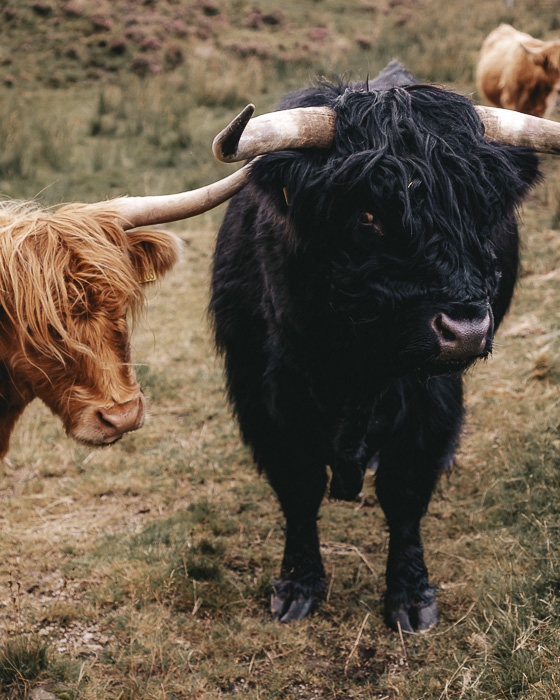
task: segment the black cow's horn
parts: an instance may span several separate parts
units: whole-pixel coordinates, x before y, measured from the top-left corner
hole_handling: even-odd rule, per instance
[[[560,123],[550,120],[521,113],[510,110],[483,106],[474,106],[485,127],[485,134],[487,139],[500,142],[508,145],[523,146],[538,152],[560,154]]]
[[[213,153],[222,162],[235,162],[273,151],[297,148],[330,148],[334,135],[335,114],[329,107],[318,107],[298,108],[270,113],[251,119],[254,107],[250,105],[214,139]],[[539,152],[560,154],[560,123],[509,110],[483,106],[474,106],[485,127],[486,138],[509,145],[524,146]]]
[[[335,113],[328,107],[316,107],[298,108],[269,113],[251,119],[254,107],[250,105],[214,139],[213,152],[217,159],[226,162],[235,162],[273,151],[297,148],[309,148],[328,149],[332,144],[334,133]]]

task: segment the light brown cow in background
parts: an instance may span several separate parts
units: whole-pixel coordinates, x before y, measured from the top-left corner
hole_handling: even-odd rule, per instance
[[[552,41],[542,41],[522,32],[507,24],[501,24],[498,28],[491,32],[482,44],[476,75],[478,90],[490,103],[496,106],[537,116],[549,116],[555,106],[558,89],[560,85],[560,40]]]

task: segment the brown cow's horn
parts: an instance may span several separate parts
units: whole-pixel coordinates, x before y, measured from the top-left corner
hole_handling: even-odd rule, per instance
[[[519,44],[523,50],[527,53],[533,55],[542,53],[541,52],[541,50],[537,48],[532,48],[527,46],[522,43],[519,43]]]
[[[230,198],[246,185],[249,177],[249,166],[245,166],[228,177],[204,187],[191,191],[169,195],[137,197],[125,197],[112,200],[111,205],[125,230],[141,226],[160,224],[196,216],[212,209]],[[235,131],[241,129],[240,134],[254,111],[254,105],[248,105],[241,114],[236,117],[226,130]]]
[[[560,123],[550,120],[524,114],[510,110],[483,106],[474,106],[485,127],[486,138],[509,145],[523,146],[539,152],[555,154],[560,154]]]
[[[166,223],[196,216],[210,210],[229,199],[248,183],[250,163],[227,177],[204,187],[191,191],[169,195],[129,197],[113,200],[112,205],[115,209],[124,229]]]
[[[251,119],[253,105],[249,105],[239,116],[214,139],[213,152],[217,159],[226,162],[235,162],[273,151],[298,148],[309,148],[328,149],[332,144],[334,133],[335,113],[328,107],[316,107],[298,108],[270,113]]]

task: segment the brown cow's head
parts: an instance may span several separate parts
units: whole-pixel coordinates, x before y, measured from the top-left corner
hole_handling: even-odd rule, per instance
[[[128,317],[134,318],[143,303],[145,281],[155,279],[169,270],[178,257],[179,241],[172,234],[150,231],[124,232],[109,205],[69,205],[54,214],[19,209],[6,205],[0,215],[0,360],[2,367],[0,418],[2,423],[2,408],[13,420],[32,398],[39,396],[53,412],[61,417],[69,434],[81,442],[93,445],[111,444],[125,432],[139,428],[144,420],[144,401],[130,363]],[[7,434],[0,433],[0,454],[7,450]]]
[[[63,420],[67,433],[82,443],[95,446],[113,443],[126,432],[140,428],[144,419],[144,400],[131,364],[127,318],[134,318],[142,307],[145,285],[168,271],[178,258],[180,240],[173,235],[157,231],[129,231],[133,227],[187,218],[216,206],[242,187],[248,174],[245,168],[218,182],[196,191],[160,197],[124,198],[92,205],[78,204],[68,205],[53,213],[44,212],[29,204],[0,203],[0,458],[6,454],[13,426],[24,408],[36,396]]]
[[[541,67],[545,73],[553,79],[557,79],[560,72],[560,41],[552,41],[550,42],[544,42],[541,48],[531,48],[521,44],[522,47],[528,55],[531,61],[537,66]]]

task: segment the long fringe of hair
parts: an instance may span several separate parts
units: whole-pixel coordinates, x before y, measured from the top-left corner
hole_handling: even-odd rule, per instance
[[[128,253],[130,246],[126,233],[117,222],[117,212],[109,202],[101,204],[69,204],[53,212],[43,210],[34,204],[9,201],[0,203],[0,305],[10,324],[18,330],[22,351],[28,343],[42,353],[64,363],[67,358],[78,353],[91,356],[95,353],[80,340],[77,324],[83,323],[94,306],[110,313],[117,299],[126,299],[133,318],[137,315],[144,298],[143,288]],[[53,343],[54,336],[59,342]]]

